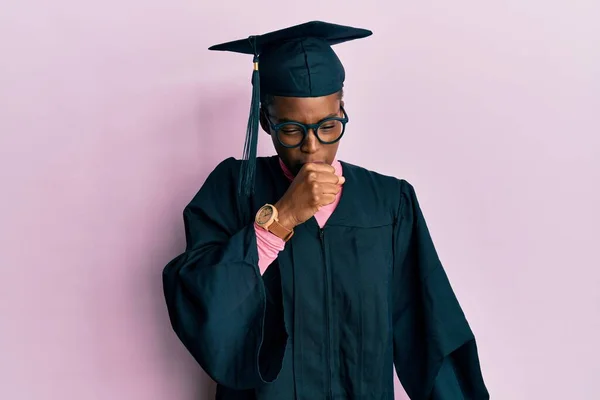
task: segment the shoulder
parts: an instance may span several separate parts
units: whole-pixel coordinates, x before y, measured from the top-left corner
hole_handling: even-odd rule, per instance
[[[229,157],[217,163],[217,164],[210,173],[207,179],[208,181],[212,178],[216,177],[220,178],[232,175],[238,170],[241,164],[241,160],[239,160],[233,157]]]
[[[360,182],[363,188],[368,192],[375,194],[388,194],[384,197],[395,196],[399,201],[401,196],[414,192],[414,188],[412,184],[403,178],[385,174],[363,167],[350,163],[342,161],[343,170],[345,176],[348,176]]]
[[[415,189],[412,183],[403,178],[384,174],[373,170],[346,162],[342,162],[344,176],[359,183],[361,190],[361,196],[367,203],[371,200],[389,210],[393,210],[393,214],[397,216],[404,210],[411,209],[416,205],[418,206]]]
[[[221,198],[226,197],[230,199],[241,200],[238,195],[238,192],[242,167],[245,161],[232,157],[228,157],[217,163],[209,173],[198,191],[197,196],[201,196],[205,194],[211,197],[218,193]],[[266,174],[270,161],[271,157],[256,157],[255,162],[255,174],[258,182],[262,176]]]
[[[223,183],[228,182],[232,182],[232,183],[238,179],[244,160],[233,157],[228,157],[218,163],[209,174],[206,181],[214,180],[218,180]],[[255,162],[257,174],[264,173],[264,169],[268,166],[272,157],[256,157]]]
[[[193,214],[205,214],[221,220],[227,220],[230,225],[233,226],[240,221],[245,221],[249,220],[251,214],[249,200],[244,197],[239,195],[239,181],[241,169],[244,161],[233,157],[228,157],[218,162],[210,171],[204,181],[197,190],[195,194],[185,208],[184,213]],[[256,159],[256,168],[258,173],[264,169],[265,160],[260,157]]]

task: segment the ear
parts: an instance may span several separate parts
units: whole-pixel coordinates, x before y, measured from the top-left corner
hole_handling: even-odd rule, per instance
[[[262,128],[266,133],[270,135],[271,134],[270,129],[270,125],[267,119],[264,111],[262,107],[260,110],[260,124]]]

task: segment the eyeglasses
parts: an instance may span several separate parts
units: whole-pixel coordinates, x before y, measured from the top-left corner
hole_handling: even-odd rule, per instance
[[[344,108],[340,107],[343,117],[329,117],[322,120],[315,124],[305,124],[293,121],[288,121],[277,124],[273,124],[267,111],[263,110],[272,130],[276,133],[276,137],[281,145],[287,148],[295,148],[300,147],[306,138],[310,129],[312,129],[319,142],[326,145],[335,143],[340,140],[344,133],[346,125],[349,120],[348,116]]]

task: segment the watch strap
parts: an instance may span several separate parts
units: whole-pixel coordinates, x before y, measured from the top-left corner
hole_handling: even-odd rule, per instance
[[[267,230],[286,242],[293,236],[294,232],[293,230],[290,230],[286,228],[282,225],[276,220],[273,220],[271,224],[267,227]]]

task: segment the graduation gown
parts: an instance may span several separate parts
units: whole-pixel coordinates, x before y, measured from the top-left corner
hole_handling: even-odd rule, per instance
[[[481,373],[475,339],[436,252],[413,188],[408,182],[342,162],[346,182],[339,204],[322,230],[313,218],[295,228],[294,236],[262,276],[259,271],[254,216],[262,205],[277,202],[289,186],[276,157],[258,157],[256,167],[255,195],[250,198],[238,197],[237,189],[240,161],[230,158],[219,164],[183,212],[187,244],[185,252],[172,260],[163,270],[164,292],[172,327],[183,344],[206,372],[217,384],[217,400],[307,400],[394,399],[393,373],[395,365],[401,383],[412,400],[456,400],[489,398]]]

